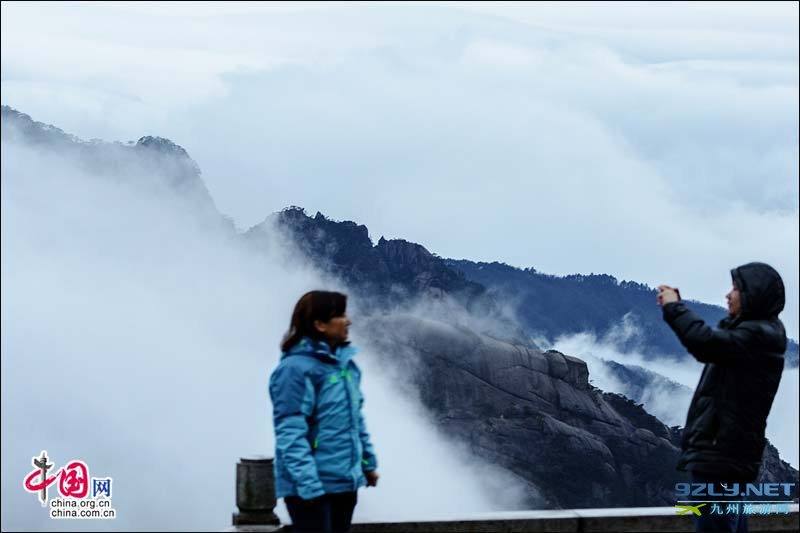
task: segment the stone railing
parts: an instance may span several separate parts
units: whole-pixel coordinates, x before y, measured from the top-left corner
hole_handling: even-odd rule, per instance
[[[232,521],[235,531],[248,531],[253,530],[276,531],[281,528],[280,521],[274,513],[276,502],[274,487],[273,458],[264,457],[254,457],[250,458],[242,458],[236,466],[236,503],[239,511],[233,514]],[[271,529],[247,529],[253,526],[263,527]]]
[[[573,510],[508,512],[489,513],[444,521],[415,521],[384,523],[356,523],[351,529],[352,533],[450,532],[694,532],[694,526],[690,516],[678,515],[674,507],[577,509]],[[749,532],[763,532],[798,531],[800,524],[798,505],[794,503],[789,514],[756,515],[747,517]]]
[[[643,508],[574,509],[570,510],[505,512],[489,513],[446,520],[411,520],[400,522],[353,523],[351,533],[462,532],[652,532],[694,532],[692,515],[679,515],[674,507],[650,507]],[[257,457],[242,459],[237,465],[236,499],[239,512],[233,514],[233,527],[228,531],[291,532],[291,526],[282,526],[274,511],[276,503],[273,482],[272,458]],[[748,515],[748,527],[750,532],[776,532],[800,530],[800,517],[797,504],[791,504],[789,514]],[[414,515],[411,508],[409,515]]]

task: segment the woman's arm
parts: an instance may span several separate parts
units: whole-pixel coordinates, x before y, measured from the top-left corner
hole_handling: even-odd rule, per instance
[[[306,500],[312,499],[325,494],[319,477],[308,439],[309,426],[306,419],[313,411],[315,396],[313,384],[301,369],[293,365],[280,365],[270,378],[270,391],[273,407],[273,415],[276,443],[276,453],[279,454],[289,474],[296,484],[299,496]]]
[[[365,419],[363,413],[363,407],[364,399],[363,394],[359,394],[360,398],[359,407],[359,435],[362,446],[362,470],[365,472],[369,472],[377,469],[377,460],[372,443],[371,442],[369,433],[366,427]]]

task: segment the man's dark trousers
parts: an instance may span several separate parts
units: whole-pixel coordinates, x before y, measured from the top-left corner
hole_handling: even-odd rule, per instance
[[[720,509],[722,514],[712,514],[711,511],[713,503],[709,502],[706,506],[700,508],[702,515],[694,517],[696,530],[698,533],[715,532],[748,533],[746,516],[743,511],[742,495],[734,496],[708,496],[708,500],[713,500]],[[723,481],[717,476],[694,471],[690,471],[691,483],[714,484],[713,494],[725,494],[725,489],[722,485]],[[738,513],[727,513],[729,504],[738,504]],[[739,487],[745,487],[746,483],[739,481]],[[712,493],[712,489],[708,488],[706,494]]]

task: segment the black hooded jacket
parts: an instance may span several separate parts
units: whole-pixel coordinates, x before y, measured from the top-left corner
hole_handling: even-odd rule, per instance
[[[669,303],[663,306],[663,317],[689,352],[705,366],[689,408],[682,441],[682,451],[677,468],[719,476],[725,479],[753,482],[758,474],[765,445],[766,421],[781,378],[787,342],[784,326],[777,316],[784,308],[785,288],[779,275],[771,266],[761,263],[750,263],[731,270],[734,285],[739,289],[742,309],[739,316],[723,319],[716,329],[709,326],[682,302]]]

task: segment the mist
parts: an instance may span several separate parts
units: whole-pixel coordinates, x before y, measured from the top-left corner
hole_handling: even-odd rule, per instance
[[[235,464],[241,456],[273,454],[273,434],[267,382],[279,356],[278,345],[298,296],[313,288],[347,289],[335,280],[327,279],[294,256],[277,233],[269,233],[267,246],[258,251],[246,248],[226,224],[201,214],[165,187],[142,186],[149,180],[113,180],[113,176],[85,174],[69,157],[3,141],[2,150],[2,529],[39,530],[115,529],[120,530],[207,530],[227,527],[235,504]],[[451,516],[470,511],[506,510],[515,499],[503,473],[484,465],[439,434],[412,397],[404,397],[365,349],[355,360],[364,368],[365,414],[375,443],[382,476],[379,488],[364,490],[355,518],[384,519],[412,516]],[[118,517],[113,521],[51,520],[34,495],[24,492],[21,481],[33,468],[30,459],[44,449],[57,469],[76,458],[87,462],[91,476],[113,478],[113,501]]]

